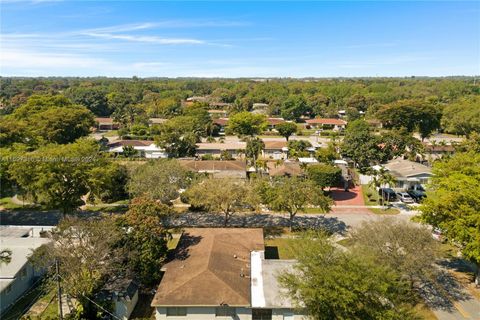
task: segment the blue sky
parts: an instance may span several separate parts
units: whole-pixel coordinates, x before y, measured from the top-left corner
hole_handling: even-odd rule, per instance
[[[291,2],[225,2],[107,1],[67,1],[39,0],[29,1],[1,0],[0,74],[4,76],[135,76],[148,77],[157,76],[180,77],[184,76],[205,77],[311,77],[360,76],[421,76],[480,75],[480,1],[430,2],[379,1]]]

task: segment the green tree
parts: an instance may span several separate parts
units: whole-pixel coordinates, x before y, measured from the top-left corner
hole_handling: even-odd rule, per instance
[[[229,118],[227,128],[227,132],[230,132],[239,136],[252,136],[257,135],[264,131],[267,125],[266,118],[264,115],[259,114],[255,114],[248,112],[239,112]]]
[[[326,187],[336,186],[340,182],[342,170],[335,166],[327,164],[314,164],[309,166],[308,166],[306,170],[308,179],[312,180],[316,185],[323,189]]]
[[[49,244],[43,245],[34,252],[30,259],[37,268],[49,268],[55,260],[59,260],[61,282],[63,291],[76,299],[81,304],[82,319],[96,319],[96,309],[91,302],[107,276],[114,274],[122,274],[122,261],[125,255],[121,249],[116,246],[121,237],[121,232],[114,222],[111,217],[103,217],[99,219],[82,219],[69,217],[62,220],[57,227],[53,229],[50,236],[52,240]]]
[[[438,274],[438,270],[434,263],[439,257],[439,243],[431,236],[431,230],[425,227],[419,226],[411,222],[401,221],[391,218],[388,218],[377,221],[371,221],[363,223],[360,227],[352,231],[350,236],[354,245],[355,250],[363,251],[374,256],[377,263],[385,265],[408,279],[411,287],[418,281],[425,282],[436,282],[435,276]]]
[[[260,138],[254,137],[255,138],[251,138],[247,139],[247,142],[245,152],[246,157],[247,157],[255,167],[259,156],[264,149],[265,147],[265,143]]]
[[[89,110],[84,107],[72,104],[70,100],[62,96],[45,95],[45,96],[36,95],[29,98],[27,103],[16,109],[7,121],[12,121],[17,125],[24,128],[22,135],[29,139],[33,139],[39,142],[64,144],[73,142],[79,138],[88,135],[92,126],[94,126],[94,120],[93,115]]]
[[[229,217],[236,212],[243,210],[247,206],[254,206],[257,204],[252,202],[250,187],[246,182],[225,178],[208,178],[192,186],[186,191],[184,195],[191,205],[203,208],[212,213],[219,213],[224,215],[224,225],[227,226]]]
[[[295,120],[300,118],[301,116],[306,115],[311,113],[311,109],[308,105],[307,102],[303,96],[299,96],[295,95],[296,96],[289,96],[283,103],[281,107],[281,116],[288,120]]]
[[[112,111],[109,107],[107,98],[105,92],[101,89],[97,87],[71,87],[66,90],[65,94],[73,103],[84,106],[88,109],[94,114],[98,116],[109,116]]]
[[[171,203],[170,201],[176,199],[179,195],[179,189],[185,189],[189,184],[191,179],[189,173],[175,160],[163,159],[159,159],[154,161],[150,161],[138,167],[131,173],[131,177],[128,183],[128,189],[131,195],[138,197],[144,196],[154,200],[158,200],[167,205]]]
[[[292,140],[287,143],[288,148],[288,153],[289,157],[306,157],[310,154],[309,153],[307,149],[312,147],[312,144],[307,140]]]
[[[200,142],[200,138],[207,135],[206,124],[194,116],[179,116],[168,120],[168,121],[159,126],[159,134],[154,138],[157,145],[165,149],[168,154],[173,157],[179,157],[194,156],[196,152],[196,144]]]
[[[409,305],[410,300],[410,292],[406,283],[402,281],[400,275],[390,268],[378,263],[370,256],[360,255],[353,251],[343,251],[337,248],[325,234],[319,233],[308,233],[294,243],[293,249],[298,261],[293,271],[287,272],[279,276],[280,284],[287,289],[289,295],[298,306],[305,310],[308,316],[313,319],[323,320],[340,319],[389,319],[393,320],[416,319]]]
[[[404,128],[409,132],[413,132],[414,130],[418,130],[422,139],[422,140],[427,137],[434,131],[440,128],[441,110],[437,107],[421,100],[414,100],[413,99],[397,101],[385,106],[377,112],[377,116],[384,124],[388,128],[395,128],[399,129]]]
[[[171,237],[170,231],[164,227],[165,221],[172,213],[172,209],[163,204],[148,198],[141,197],[133,199],[129,209],[124,216],[119,217],[119,224],[125,228],[128,228],[129,232],[124,234],[121,243],[128,253],[128,263],[130,268],[139,278],[144,285],[156,285],[161,278],[162,274],[161,267],[166,261],[168,249],[167,244]]]
[[[326,148],[318,148],[315,153],[315,158],[321,163],[330,164],[335,160],[337,159],[339,155],[338,154],[335,149],[335,146],[331,143],[330,142]]]
[[[89,182],[91,171],[92,169],[105,166],[106,162],[105,158],[100,154],[98,145],[93,140],[80,140],[74,143],[65,145],[48,145],[23,155],[23,161],[12,162],[9,168],[9,173],[13,180],[35,200],[37,200],[51,208],[60,209],[64,215],[70,213],[83,204],[82,196],[86,195],[90,189]]]
[[[480,154],[474,151],[458,153],[451,157],[434,162],[433,175],[430,186],[427,192],[427,197],[423,202],[420,208],[423,221],[441,229],[447,239],[460,246],[465,257],[480,266],[480,221],[479,217],[480,207]],[[477,272],[476,283],[480,283],[480,276]]]
[[[475,131],[480,131],[480,98],[477,96],[471,96],[459,100],[446,106],[443,111],[442,125],[447,132],[459,135],[464,135],[468,138],[471,133]]]
[[[361,168],[367,167],[372,163],[378,162],[381,158],[381,152],[380,154],[378,139],[373,135],[369,126],[364,120],[357,120],[349,123],[345,131],[345,135],[341,147],[342,154],[350,158]]]
[[[296,177],[285,177],[273,181],[268,185],[266,185],[266,189],[263,193],[264,195],[262,201],[272,209],[288,213],[290,218],[290,228],[292,228],[294,218],[299,211],[304,211],[308,205],[316,206],[324,212],[329,212],[332,201],[330,197],[325,196],[323,190],[312,182],[308,180],[301,179]]]
[[[126,167],[115,162],[111,162],[101,166],[96,166],[89,171],[88,184],[90,192],[89,196],[89,200],[93,202],[99,200],[105,203],[110,203],[128,198],[128,194],[126,190],[126,185],[128,181],[128,175]]]
[[[295,123],[289,122],[286,122],[276,125],[275,129],[278,131],[281,136],[285,137],[288,142],[290,136],[295,133],[297,132],[297,126]]]

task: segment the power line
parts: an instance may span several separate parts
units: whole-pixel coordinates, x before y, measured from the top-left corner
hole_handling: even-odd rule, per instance
[[[95,305],[108,314],[114,318],[119,320],[123,320],[117,316],[113,314],[109,311],[97,303],[93,300],[81,293],[80,294],[80,295]],[[59,275],[60,276],[58,277],[63,279],[63,277]]]

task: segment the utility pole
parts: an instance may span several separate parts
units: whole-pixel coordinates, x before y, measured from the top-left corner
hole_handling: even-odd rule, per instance
[[[58,315],[60,320],[63,320],[62,299],[61,298],[62,293],[61,292],[60,280],[59,267],[59,263],[58,259],[55,259],[56,276],[57,286],[57,291],[58,309]]]

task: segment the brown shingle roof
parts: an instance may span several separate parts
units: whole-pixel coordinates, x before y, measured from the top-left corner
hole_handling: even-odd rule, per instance
[[[250,252],[254,250],[264,250],[263,231],[259,228],[193,228],[184,230],[177,247],[175,259],[164,266],[165,272],[151,305],[155,307],[162,306],[218,306],[225,304],[232,306],[250,306]]]
[[[265,147],[264,149],[269,150],[273,149],[274,150],[280,150],[283,148],[287,147],[287,142],[285,141],[264,141]]]
[[[221,126],[226,126],[228,123],[228,118],[217,118],[219,119],[215,119],[214,118],[213,123]]]
[[[269,172],[269,176],[299,176],[304,174],[303,170],[298,162],[285,162],[281,165],[277,165],[274,163],[269,162],[267,165],[268,167]]]
[[[104,124],[113,124],[113,120],[112,118],[104,117],[96,117],[95,120],[97,123]]]
[[[114,148],[122,146],[131,146],[135,147],[146,146],[150,146],[155,141],[147,140],[119,140],[121,141],[116,141],[108,144],[108,145],[110,148]]]
[[[276,125],[282,123],[283,123],[286,121],[282,118],[268,118],[267,121],[269,125]]]
[[[343,120],[339,119],[329,118],[316,118],[314,119],[305,120],[307,124],[317,124],[336,125],[346,125],[347,122]]]
[[[204,160],[200,161],[196,160],[178,160],[180,164],[184,167],[188,169],[196,172],[215,171],[241,171],[246,172],[246,165],[245,161],[237,160],[228,161],[212,160]]]

